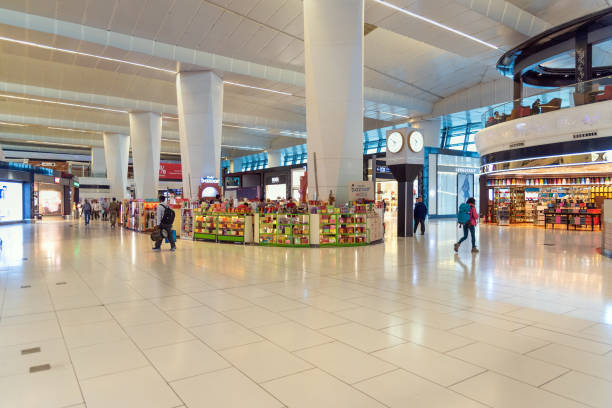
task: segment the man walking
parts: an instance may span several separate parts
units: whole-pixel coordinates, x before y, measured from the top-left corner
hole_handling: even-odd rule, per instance
[[[421,235],[424,235],[425,231],[425,220],[428,213],[427,207],[425,205],[421,197],[419,197],[415,206],[414,211],[414,233],[416,233],[419,223],[421,227]]]
[[[460,246],[468,237],[468,233],[471,233],[472,253],[478,253],[479,251],[476,245],[475,228],[478,222],[478,214],[475,208],[475,198],[470,197],[467,201],[459,206],[458,213],[458,222],[464,229],[464,235],[458,242],[454,244],[454,251],[457,252]]]
[[[84,204],[83,205],[82,209],[84,217],[85,225],[89,225],[90,220],[92,212],[92,207],[88,200],[86,199]]]
[[[161,250],[161,245],[164,238],[167,238],[170,243],[171,247],[171,251],[175,251],[176,247],[174,237],[172,234],[172,227],[174,220],[175,216],[174,212],[165,201],[166,201],[166,196],[160,196],[159,199],[160,203],[157,207],[157,216],[158,228],[160,233],[159,238],[155,243],[153,250],[157,251]]]
[[[115,228],[116,222],[120,212],[120,207],[119,203],[116,202],[116,198],[113,197],[111,202],[108,207],[108,211],[110,219],[111,228]]]

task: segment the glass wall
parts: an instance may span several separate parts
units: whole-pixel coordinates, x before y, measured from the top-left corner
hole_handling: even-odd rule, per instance
[[[478,171],[480,160],[476,157],[461,156],[457,155],[437,154],[436,199],[437,216],[453,216],[457,214],[458,205],[469,197],[473,196],[478,203],[479,197],[479,184],[477,171]]]

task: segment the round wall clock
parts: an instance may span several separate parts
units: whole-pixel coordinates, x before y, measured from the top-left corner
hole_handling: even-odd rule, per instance
[[[421,151],[424,147],[424,139],[423,134],[416,130],[414,130],[409,133],[408,138],[408,143],[409,147],[412,151],[416,153]]]
[[[392,132],[387,138],[387,150],[392,153],[396,153],[400,151],[403,147],[404,143],[404,139],[402,134],[401,133],[396,131],[397,132]]]

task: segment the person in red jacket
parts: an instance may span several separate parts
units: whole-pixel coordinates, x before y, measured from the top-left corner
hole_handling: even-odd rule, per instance
[[[478,222],[478,214],[475,208],[475,198],[469,198],[466,202],[470,207],[470,217],[468,222],[463,226],[464,231],[464,235],[458,242],[454,244],[454,248],[455,252],[457,252],[462,242],[467,239],[469,233],[471,234],[472,246],[472,252],[475,253],[479,252],[479,251],[476,245],[475,231],[475,227]]]

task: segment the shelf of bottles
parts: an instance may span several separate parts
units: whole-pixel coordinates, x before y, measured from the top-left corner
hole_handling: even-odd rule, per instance
[[[307,214],[262,214],[259,219],[259,245],[267,245],[301,247],[306,247],[310,245],[310,216]]]
[[[194,209],[189,206],[189,203],[186,203],[181,209],[181,224],[180,235],[181,239],[193,239],[194,231]]]
[[[510,223],[521,223],[526,222],[527,217],[526,216],[525,189],[523,188],[514,188],[510,190]]]
[[[237,214],[226,214],[217,216],[217,240],[221,241],[238,242],[244,242],[245,224],[245,215]]]

